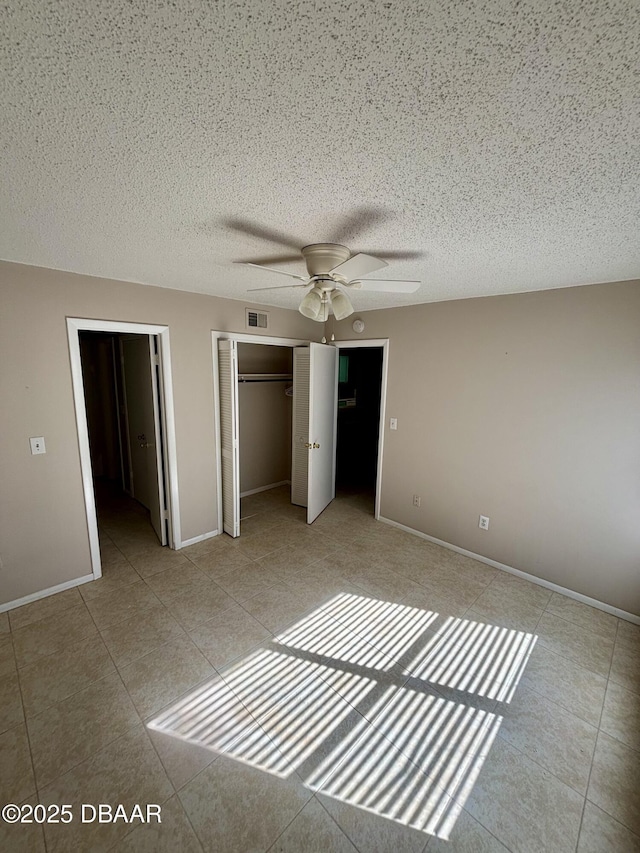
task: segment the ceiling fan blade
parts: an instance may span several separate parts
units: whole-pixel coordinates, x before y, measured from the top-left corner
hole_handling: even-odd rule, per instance
[[[251,292],[271,290],[282,289],[299,288],[303,288],[308,286],[308,284],[304,283],[303,284],[299,284],[285,285],[272,287],[252,288],[247,290],[247,292]]]
[[[287,276],[293,278],[298,279],[308,283],[309,277],[269,267],[262,266],[254,263],[244,263],[240,265],[248,266],[254,268],[264,271]]]
[[[362,276],[387,266],[386,262],[367,254],[359,253],[340,264],[331,270],[331,274],[335,274],[345,277],[349,282]]]
[[[418,251],[406,250],[408,251],[387,251],[367,250],[367,253],[379,258],[389,260],[408,260],[417,259],[425,256],[426,253]]]
[[[377,225],[389,218],[389,214],[384,209],[372,207],[364,207],[355,210],[352,214],[348,214],[342,219],[342,223],[332,235],[331,241],[342,244],[347,244],[355,239],[360,233]]]
[[[417,292],[421,284],[421,281],[395,280],[371,280],[361,279],[361,280],[350,282],[349,286],[361,291],[380,292],[411,293]]]
[[[261,225],[239,217],[231,217],[223,220],[222,224],[227,228],[244,234],[271,242],[275,242],[287,247],[298,251],[304,243],[296,238],[265,227]]]
[[[255,265],[262,265],[274,263],[278,264],[283,263],[303,262],[303,258],[300,252],[299,254],[278,255],[259,257],[255,257],[238,259],[233,263],[238,263],[247,264],[251,263]]]

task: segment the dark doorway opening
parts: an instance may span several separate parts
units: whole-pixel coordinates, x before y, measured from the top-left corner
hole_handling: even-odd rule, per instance
[[[143,338],[139,336],[104,332],[82,331],[79,335],[81,361],[94,492],[99,528],[104,540],[105,533],[112,538],[125,537],[134,532],[145,545],[158,544],[158,533],[151,521],[145,489],[151,492],[154,500],[158,501],[158,484],[151,464],[145,465],[144,474],[134,485],[135,460],[132,461],[132,441],[135,452],[145,445],[153,446],[146,435],[138,434],[140,428],[132,420],[132,413],[135,409],[132,391],[138,393],[138,388],[126,380],[123,344]],[[129,406],[127,402],[127,385],[129,396]]]
[[[340,348],[339,357],[337,435],[336,464],[336,489],[342,495],[358,496],[361,503],[365,501],[373,514],[374,510],[378,460],[383,351],[382,347]]]

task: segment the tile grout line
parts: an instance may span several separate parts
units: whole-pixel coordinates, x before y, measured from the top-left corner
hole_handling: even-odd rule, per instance
[[[36,803],[40,803],[40,791],[38,781],[35,770],[35,762],[33,756],[33,751],[31,743],[31,737],[27,720],[26,710],[22,685],[22,681],[17,664],[17,660],[15,660],[16,668],[16,674],[22,707],[23,721],[28,747],[35,790]],[[45,851],[49,851],[44,830],[41,825],[40,830],[42,839],[45,847]],[[21,725],[17,724],[16,728]],[[14,651],[14,659],[15,657],[15,649]]]
[[[314,797],[313,792],[311,792],[311,796],[309,798],[286,825],[283,829],[277,836],[271,844],[265,849],[264,853],[271,853],[274,851],[274,847],[287,830],[304,810]],[[303,782],[300,783],[304,786]]]
[[[317,792],[313,792],[312,800],[313,798],[350,842],[358,853],[362,853],[361,849],[349,835],[340,825],[336,819],[331,814],[317,796]],[[426,844],[419,853],[425,853],[426,847],[431,839],[428,837]]]
[[[602,718],[604,711],[610,678],[610,674],[613,661],[613,653],[615,650],[615,644],[619,629],[619,619],[616,624],[616,630],[614,640],[614,645],[611,656],[603,700],[597,728],[597,734],[591,759],[584,800],[580,821],[579,831],[575,849],[577,853],[579,843],[582,830],[588,797],[596,751],[598,746],[598,742],[601,729]],[[607,810],[601,809],[606,814],[608,814]]]
[[[462,804],[458,803],[463,811],[475,821],[502,846],[510,853],[516,853],[516,851],[506,843],[506,841],[500,839],[493,831],[489,829],[476,817],[469,811]],[[428,853],[428,848],[422,852],[424,853]]]
[[[311,796],[307,801],[291,820],[284,828],[271,845],[267,849],[264,853],[272,853],[278,841],[309,804],[313,800],[316,802],[338,829],[341,834],[349,841],[357,852],[360,853],[360,849],[355,844],[349,836],[326,809],[316,796],[316,792],[311,791]],[[424,849],[420,853],[424,853]]]
[[[541,648],[543,648],[549,652],[558,656],[599,676],[608,680],[608,676],[603,675],[602,673],[590,668],[585,664],[556,649],[541,644]],[[561,620],[566,624],[583,631],[591,636],[593,632],[565,620],[555,614],[549,614]],[[547,612],[545,609],[541,614],[534,630],[537,632],[539,627],[540,622]],[[609,672],[611,665],[611,659],[609,665]],[[599,639],[607,639],[600,636]],[[617,632],[617,624],[616,626],[616,634]],[[613,657],[613,648],[612,655]]]
[[[37,775],[35,771],[35,762],[33,754],[33,750],[31,740],[31,736],[29,724],[26,712],[26,707],[24,701],[24,695],[22,682],[21,669],[25,669],[26,667],[39,662],[39,661],[44,660],[48,657],[52,657],[58,654],[66,648],[70,646],[64,646],[55,652],[54,652],[49,655],[43,655],[39,657],[35,660],[22,666],[23,667],[18,666],[17,658],[15,658],[15,646],[14,649],[14,655],[16,666],[16,673],[18,681],[22,706],[23,718],[23,722],[28,743],[33,776],[34,779],[35,793],[38,802],[40,802],[40,791],[41,787]],[[60,703],[58,702],[44,709],[39,713],[43,713]],[[36,622],[32,623],[22,627],[27,628],[43,620],[36,620]],[[43,836],[46,849],[47,847],[46,836],[43,829]],[[89,636],[81,638],[77,642],[90,639],[90,634]],[[46,783],[43,787],[45,787],[56,779],[61,777],[55,777],[55,778]],[[71,696],[72,696],[82,691],[75,691]],[[59,701],[61,702],[71,697],[69,696]],[[87,607],[83,599],[81,599],[84,606]],[[59,615],[63,615],[66,611],[62,611]],[[89,612],[89,615],[93,622],[93,618]],[[11,635],[15,633],[15,631],[11,631]],[[50,618],[57,618],[57,616],[53,616],[55,617]],[[69,645],[74,645],[73,643]],[[19,631],[20,629],[16,629]],[[13,644],[13,638],[12,641]]]
[[[274,749],[289,763],[284,754],[270,736],[266,733],[258,720],[219,671],[215,670],[222,681],[238,702],[244,709],[253,722],[262,732]],[[203,774],[215,763],[221,758],[226,757],[234,757],[229,753],[233,746],[242,736],[242,734],[238,734],[237,738],[233,739],[223,752],[219,752],[211,762],[181,786],[177,793],[183,809],[193,829],[189,815],[180,798],[180,791],[182,791],[196,779]],[[311,796],[296,814],[294,820],[311,799]],[[194,827],[194,832],[200,844],[204,844],[201,839]],[[293,772],[303,787],[304,785],[294,768]],[[279,834],[273,842],[275,844],[282,833]],[[270,848],[267,848],[267,853]]]
[[[597,738],[599,730],[599,724],[596,728],[596,740],[594,744],[594,751],[592,755],[590,766],[585,788],[584,794],[582,794],[570,785],[567,785],[567,783],[557,777],[555,773],[550,770],[539,763],[539,762],[532,758],[526,753],[516,747],[500,735],[500,731],[498,728],[497,737],[502,737],[501,740],[511,746],[527,758],[531,760],[545,772],[550,773],[557,781],[566,786],[577,793],[583,798],[581,814],[576,841],[576,850],[579,843],[581,830],[582,826],[582,821],[584,813],[589,785],[591,773],[593,762],[593,756],[595,753],[595,749],[597,745]],[[545,612],[547,612],[545,608],[542,612],[536,624],[536,628],[534,630],[537,632],[539,624]],[[558,704],[558,707],[564,707],[555,702],[554,704]],[[604,696],[603,698],[603,708],[604,706]],[[606,694],[606,686],[605,688],[605,696]],[[563,657],[562,654],[558,656]],[[568,658],[564,659],[572,660]],[[599,673],[593,673],[597,675]],[[602,715],[602,708],[601,713]],[[617,631],[617,625],[616,628]]]
[[[110,650],[102,637],[101,631],[96,624],[101,638],[104,644],[126,692],[140,720],[146,739],[151,746],[173,791],[171,797],[167,798],[162,805],[174,796],[178,796],[178,793],[163,761],[154,743],[152,738],[148,735],[147,730],[146,722],[141,716],[121,675],[118,665],[113,657]],[[200,846],[202,846],[189,817],[181,802],[178,798],[181,808]],[[108,849],[113,849],[118,844],[119,844],[133,832],[138,827],[133,827]],[[136,661],[141,659],[144,655],[135,659]],[[153,651],[157,650],[157,648],[162,648],[162,643],[161,646],[157,647]],[[132,567],[137,574],[137,570],[132,566]],[[142,581],[146,580],[140,576]],[[106,626],[110,628],[114,626]],[[163,602],[160,603],[164,606]]]
[[[501,736],[499,728],[496,737],[500,738],[504,743],[515,750],[521,755],[533,763],[545,773],[549,774],[560,784],[577,794],[584,800],[586,799],[586,793],[588,789],[588,781],[584,794],[568,783],[559,778],[555,773],[530,755],[521,748],[516,746]]]
[[[123,679],[117,664],[113,657],[110,650],[102,638],[100,631],[96,623],[96,628],[114,666],[121,683],[138,717],[139,721],[140,722],[128,729],[124,734],[127,734],[137,727],[140,723],[146,739],[150,745],[157,758],[171,788],[173,792],[172,796],[176,795],[177,792],[161,758],[152,740],[147,732],[145,721],[141,715]],[[112,845],[108,849],[112,849],[118,844],[131,834],[136,827],[133,827]],[[103,750],[107,746],[109,746],[124,735],[119,735],[118,737],[111,741],[96,752],[92,754],[95,755]],[[170,797],[163,801],[162,805],[168,801],[171,797]],[[90,614],[92,618],[92,620],[94,615]]]
[[[10,629],[8,636],[13,636],[19,632],[27,629],[49,619],[55,619],[61,617],[81,603],[85,603],[80,591],[80,587],[75,587],[54,594],[43,599],[40,599],[9,611],[8,610]],[[19,611],[23,607],[27,608],[42,602],[55,600],[57,596],[73,591],[77,591],[79,597],[72,603],[58,612],[41,617],[14,629],[11,624],[11,613]]]
[[[71,772],[82,764],[89,760],[112,744],[121,737],[127,734],[135,728],[135,726],[132,726],[122,733],[116,737],[104,744],[97,750],[71,766],[62,773],[55,777],[49,780],[43,787],[45,788],[49,785],[63,778]],[[35,764],[34,767],[34,778],[36,786],[38,801],[40,802],[41,797],[40,790],[35,772]],[[89,610],[89,614],[98,632],[101,642],[104,642],[99,634],[99,630],[92,615]],[[139,719],[139,722],[142,722],[139,714],[135,705],[131,699],[131,697],[129,697],[133,707]],[[43,828],[43,834],[46,851],[49,849],[48,844],[46,839],[46,835]],[[109,676],[105,676],[92,683],[87,687],[91,687],[95,684]],[[112,658],[112,663],[113,663],[119,678],[122,679]],[[123,686],[129,696],[126,686],[122,681]],[[61,702],[66,700],[72,697],[65,697]],[[72,696],[76,694],[83,691],[76,691]],[[108,647],[107,652],[111,658],[111,656]],[[54,705],[49,707],[54,707],[55,705],[61,703],[54,703]],[[91,639],[91,636],[90,636],[84,639]],[[28,732],[28,726],[27,729]],[[30,744],[30,738],[29,741]],[[31,751],[31,745],[30,748]]]

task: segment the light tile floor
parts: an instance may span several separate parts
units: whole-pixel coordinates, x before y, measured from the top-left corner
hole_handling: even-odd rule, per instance
[[[77,818],[70,824],[10,826],[0,822],[0,849],[10,851],[284,851],[291,853],[338,851],[442,851],[474,853],[505,851],[602,853],[640,851],[640,628],[373,520],[369,502],[356,495],[339,497],[310,528],[283,488],[243,500],[242,536],[235,541],[223,535],[175,552],[159,547],[143,510],[134,503],[109,502],[99,513],[104,578],[9,612],[0,622],[0,800],[22,804],[73,804]],[[80,823],[80,803],[162,804],[162,825]]]

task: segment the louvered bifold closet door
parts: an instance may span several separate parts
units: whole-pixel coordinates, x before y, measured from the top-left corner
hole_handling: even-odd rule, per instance
[[[293,403],[292,434],[292,446],[291,503],[307,508],[308,496],[309,432],[310,357],[310,347],[296,347],[293,351],[293,386],[294,390]]]
[[[218,340],[219,393],[220,413],[223,525],[224,532],[233,537],[240,536],[239,450],[238,435],[238,390],[237,345],[235,341]]]

